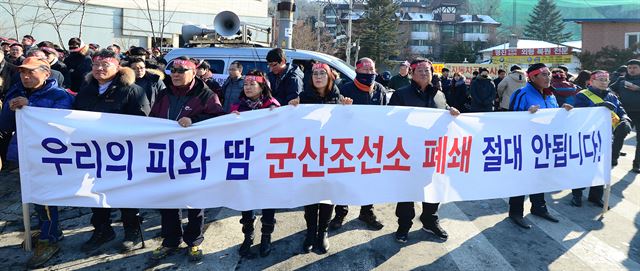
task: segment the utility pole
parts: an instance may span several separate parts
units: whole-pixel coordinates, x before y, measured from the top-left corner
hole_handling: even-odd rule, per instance
[[[346,63],[351,64],[350,59],[351,61],[352,31],[352,18],[353,4],[353,0],[348,0],[349,6],[348,18],[347,29],[347,37],[346,56]]]
[[[317,51],[320,52],[321,48],[321,32],[324,27],[325,27],[325,23],[321,21],[320,20],[321,16],[321,12],[322,12],[325,6],[322,3],[319,9],[318,8],[318,12],[317,19],[315,25],[315,29],[317,33],[317,41],[318,45],[317,47]]]
[[[278,42],[276,47],[287,49],[291,49],[292,45],[293,27],[293,15],[296,9],[295,0],[282,0],[277,4],[278,20],[279,27],[278,30]]]

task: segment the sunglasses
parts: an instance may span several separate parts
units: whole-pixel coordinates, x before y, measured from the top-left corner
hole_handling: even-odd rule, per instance
[[[176,68],[171,68],[170,71],[172,73],[184,74],[186,72],[192,69]]]

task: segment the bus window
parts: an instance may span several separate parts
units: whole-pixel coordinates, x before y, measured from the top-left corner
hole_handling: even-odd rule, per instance
[[[261,61],[238,61],[243,67],[243,69],[242,74],[245,75],[249,72],[255,69],[256,69],[265,73],[266,75],[269,71],[269,70],[267,66],[267,62]]]

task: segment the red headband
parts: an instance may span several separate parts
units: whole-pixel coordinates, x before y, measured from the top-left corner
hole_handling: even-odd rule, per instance
[[[246,75],[244,80],[247,81],[254,81],[260,83],[265,83],[264,77],[260,76],[252,75]]]
[[[607,72],[598,72],[592,75],[591,76],[591,80],[595,80],[597,79],[604,78],[609,79],[610,77],[609,78],[609,73]]]
[[[321,63],[317,63],[313,65],[312,70],[320,69],[324,69],[328,73],[330,72],[330,68],[327,64]]]
[[[543,72],[543,71],[547,71],[549,70],[548,67],[544,67],[540,68],[536,70],[532,71],[528,73],[527,74],[528,77],[532,77],[537,75]]]
[[[414,70],[418,67],[420,67],[431,68],[432,66],[429,62],[425,61],[420,61],[422,62],[415,63],[410,66],[412,70]]]
[[[174,61],[172,66],[174,67],[178,67],[179,66],[194,70],[196,69],[196,64],[191,61],[179,59]]]
[[[111,63],[117,66],[118,65],[120,64],[118,60],[116,58],[112,57],[107,57],[95,56],[97,57],[93,57],[92,61],[95,62],[99,61],[103,61]]]
[[[359,69],[365,67],[370,67],[375,68],[375,64],[373,64],[369,61],[363,61],[361,62],[356,64],[356,69]]]

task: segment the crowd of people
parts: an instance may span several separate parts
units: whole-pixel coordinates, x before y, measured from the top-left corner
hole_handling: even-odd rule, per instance
[[[418,58],[401,63],[398,75],[385,74],[380,82],[374,59],[363,57],[356,62],[356,76],[352,82],[339,84],[334,72],[327,63],[314,62],[305,68],[288,63],[283,49],[273,49],[265,56],[269,71],[243,71],[242,63],[232,62],[228,69],[229,76],[222,85],[214,81],[210,65],[205,61],[184,56],[171,61],[169,77],[163,71],[166,64],[159,51],[133,47],[124,54],[116,43],[103,49],[97,44],[86,44],[78,38],[69,39],[67,51],[48,41],[35,44],[35,39],[27,34],[21,42],[3,41],[0,57],[0,98],[2,109],[0,116],[0,160],[15,164],[18,160],[15,112],[24,106],[68,109],[163,118],[175,121],[177,125],[187,128],[197,122],[224,115],[300,104],[387,105],[445,109],[453,116],[468,112],[527,111],[533,113],[542,108],[565,108],[603,106],[611,110],[613,127],[612,167],[616,165],[624,139],[631,131],[632,124],[640,121],[640,60],[631,59],[612,75],[603,70],[582,71],[574,78],[564,66],[550,68],[541,63],[530,65],[526,71],[517,65],[512,66],[509,73],[500,69],[497,78],[491,78],[487,69],[479,69],[468,85],[464,74],[443,69],[441,75],[435,75],[432,63],[428,59]],[[204,209],[189,209],[187,226],[182,226],[180,209],[161,209],[161,245],[152,254],[152,259],[159,260],[178,251],[183,242],[188,246],[187,255],[190,260],[199,261],[203,256],[201,245],[204,239]],[[330,248],[328,232],[341,228],[348,212],[347,206],[320,203],[303,206],[307,231],[301,246],[302,252],[326,253]],[[41,266],[59,251],[63,234],[59,224],[57,206],[35,205],[41,229],[34,236],[36,243],[34,253],[27,264],[31,267]],[[115,238],[116,234],[111,225],[111,210],[107,208],[92,208],[92,235],[82,246],[83,251],[94,251]],[[126,251],[142,248],[143,239],[139,209],[123,207],[120,211],[124,234],[121,247]],[[414,202],[399,202],[396,208],[398,226],[394,237],[398,242],[407,243],[415,215]],[[438,214],[439,204],[422,202],[421,229],[445,240],[449,234],[440,226]],[[256,211],[241,212],[240,224],[244,239],[239,247],[239,255],[251,257],[255,234]],[[276,209],[263,209],[259,255],[266,258],[272,250],[271,237],[276,225]],[[532,227],[523,217],[524,196],[510,197],[508,214],[515,225],[524,228]],[[360,206],[358,219],[372,230],[381,230],[385,225],[376,217],[373,205]],[[558,222],[547,210],[544,194],[529,195],[532,202],[531,213],[549,221]],[[590,188],[588,200],[597,206],[603,207],[602,186]],[[573,189],[572,205],[582,207],[582,189]],[[640,151],[636,148],[632,171],[640,174]]]

